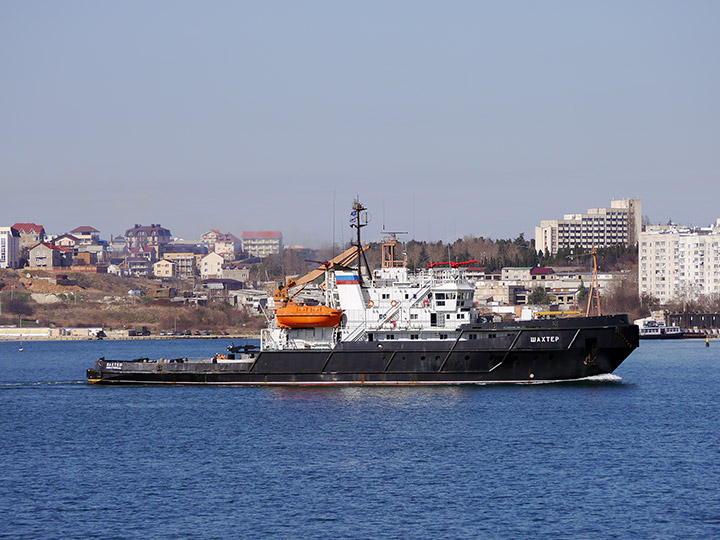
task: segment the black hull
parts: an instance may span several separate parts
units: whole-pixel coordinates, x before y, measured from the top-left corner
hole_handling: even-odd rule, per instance
[[[522,326],[510,323],[496,325],[470,326],[463,329],[464,339],[441,341],[395,341],[340,343],[334,350],[283,350],[258,352],[252,360],[232,362],[123,362],[100,360],[86,373],[90,382],[102,384],[191,384],[214,385],[422,385],[550,382],[581,379],[613,372],[638,345],[638,327],[614,316],[567,321],[539,321]]]

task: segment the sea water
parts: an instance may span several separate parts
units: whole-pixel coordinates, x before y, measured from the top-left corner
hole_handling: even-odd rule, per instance
[[[0,342],[0,537],[18,539],[105,539],[328,538],[649,539],[720,538],[720,342],[645,342],[611,376],[588,382],[513,386],[289,388],[94,386],[85,383],[84,372],[98,358],[205,356],[224,351],[229,340],[26,342],[21,353],[17,342]]]

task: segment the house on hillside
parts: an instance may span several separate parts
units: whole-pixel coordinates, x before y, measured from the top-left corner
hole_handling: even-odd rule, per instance
[[[72,234],[66,233],[56,237],[51,241],[54,245],[73,250],[80,244],[80,240]]]
[[[200,269],[201,279],[206,280],[212,278],[222,278],[222,265],[224,261],[223,257],[216,253],[210,253],[201,259]]]
[[[19,233],[20,245],[20,250],[28,249],[40,243],[45,241],[46,234],[43,226],[32,223],[17,223],[12,226]]]
[[[546,280],[550,280],[553,278],[553,274],[555,273],[553,269],[548,267],[534,267],[530,272],[530,279],[538,281]]]
[[[156,259],[156,253],[155,249],[151,246],[145,246],[141,247],[133,247],[128,249],[129,255],[134,258],[144,258],[153,263]]]
[[[237,251],[241,250],[241,239],[229,233],[227,233],[218,237],[215,243],[214,251],[220,255],[225,259],[233,260]]]
[[[245,265],[237,263],[226,263],[222,265],[222,278],[236,280],[244,283],[250,280],[250,269]]]
[[[121,277],[125,275],[125,270],[123,266],[118,264],[110,264],[107,268],[107,273],[110,274]]]
[[[69,232],[73,235],[78,239],[81,244],[95,244],[99,243],[99,231],[89,226],[81,226]]]
[[[176,264],[172,261],[166,259],[162,259],[153,265],[153,276],[160,278],[173,278],[177,276],[176,268]]]
[[[201,235],[201,241],[208,246],[210,251],[214,251],[217,238],[223,234],[219,230],[213,229]]]
[[[140,257],[129,257],[125,262],[125,267],[126,275],[139,276],[145,277],[149,276],[152,266],[151,262],[148,259]]]
[[[180,242],[172,242],[163,247],[162,257],[177,263],[176,269],[178,277],[186,278],[195,276],[200,265],[200,262],[204,256],[208,254],[208,250],[207,246],[200,244]]]
[[[118,256],[123,254],[127,252],[126,240],[124,236],[121,235],[112,237],[108,246],[108,251],[114,256]]]
[[[66,267],[72,264],[73,251],[69,249],[54,245],[46,242],[42,242],[29,249],[29,266],[35,268],[51,270],[61,267]]]
[[[210,252],[216,252],[226,259],[230,259],[234,258],[235,254],[241,247],[242,240],[230,233],[222,233],[219,231],[214,229],[202,234],[202,240],[203,244],[207,245]]]

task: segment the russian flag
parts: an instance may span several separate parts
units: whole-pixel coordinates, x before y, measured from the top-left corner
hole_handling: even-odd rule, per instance
[[[339,285],[346,285],[350,284],[354,285],[359,284],[358,275],[336,275],[336,283]]]

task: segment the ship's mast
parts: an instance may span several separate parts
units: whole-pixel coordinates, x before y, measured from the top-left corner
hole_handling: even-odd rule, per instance
[[[363,261],[371,280],[372,274],[361,243],[361,228],[366,226],[369,221],[369,217],[364,206],[360,203],[358,198],[356,198],[353,203],[350,222],[350,226],[356,228],[356,244],[358,263],[358,281],[361,286],[363,285],[362,268]]]
[[[593,245],[592,252],[594,269],[593,270],[593,275],[591,288],[586,311],[586,316],[589,316],[592,302],[594,296],[596,299],[597,316],[601,316],[602,314],[600,300],[600,296],[598,276],[597,253],[595,245]]]

